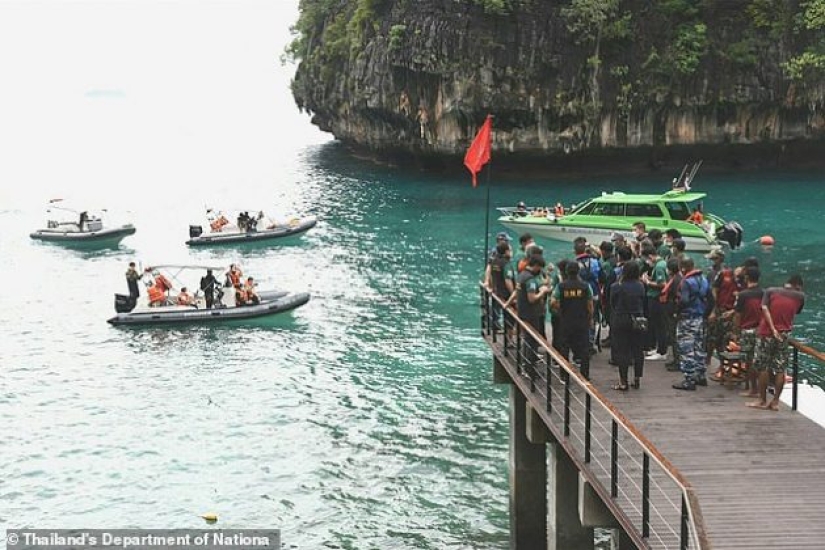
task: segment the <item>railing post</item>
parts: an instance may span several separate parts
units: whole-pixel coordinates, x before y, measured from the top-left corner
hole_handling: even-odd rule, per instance
[[[793,347],[793,368],[792,395],[792,410],[795,411],[797,410],[798,402],[798,388],[799,366],[799,350],[795,347]]]
[[[523,341],[521,324],[517,322],[515,323],[516,331],[516,359],[517,373],[521,374],[522,370],[523,356]]]
[[[649,538],[650,534],[650,509],[650,459],[648,453],[644,451],[643,456],[643,469],[642,492],[642,536],[645,538]]]
[[[545,350],[546,356],[546,382],[545,380],[546,388],[546,410],[548,414],[552,414],[552,386],[551,382],[552,374],[552,357],[549,351]]]
[[[680,545],[680,550],[687,550],[689,545],[689,537],[688,520],[689,520],[686,497],[682,493],[681,514]]]
[[[584,455],[584,463],[590,463],[591,455],[591,397],[590,393],[586,393],[585,398],[585,420]]]
[[[488,311],[489,307],[487,294],[485,289],[482,285],[480,288],[481,310],[481,330],[482,336],[486,335],[488,329],[487,324],[488,316],[489,318]]]
[[[568,383],[564,387],[564,436],[569,438],[570,432],[570,402],[571,398],[570,393],[570,385],[568,377]]]
[[[502,353],[503,357],[508,357],[509,344],[510,340],[510,328],[512,325],[512,320],[510,319],[510,315],[507,310],[503,310],[503,348]]]
[[[611,498],[617,498],[618,494],[618,424],[614,417],[611,421]]]

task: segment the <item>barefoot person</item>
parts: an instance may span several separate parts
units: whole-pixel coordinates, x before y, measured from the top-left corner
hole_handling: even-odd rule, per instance
[[[780,397],[785,381],[785,370],[789,362],[790,348],[787,340],[792,330],[795,315],[801,312],[804,305],[803,282],[801,276],[797,274],[790,277],[783,288],[769,288],[765,290],[762,302],[762,317],[757,332],[756,366],[759,371],[758,384],[759,401],[748,403],[748,407],[777,411]],[[767,387],[771,373],[774,378],[775,393],[772,400],[767,403]]]
[[[747,366],[748,386],[748,391],[740,395],[747,397],[755,398],[759,396],[757,389],[757,371],[753,364],[755,350],[757,338],[756,334],[758,326],[762,318],[762,311],[761,307],[764,291],[759,286],[760,270],[755,267],[749,267],[743,270],[746,288],[740,291],[737,296],[734,308],[735,312],[734,321],[734,332],[737,336],[741,351]]]

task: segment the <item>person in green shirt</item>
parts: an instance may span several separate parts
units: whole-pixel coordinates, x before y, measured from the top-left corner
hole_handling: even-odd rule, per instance
[[[668,279],[667,262],[660,257],[657,250],[651,247],[646,249],[645,261],[650,268],[640,279],[645,286],[645,298],[649,319],[650,344],[656,347],[644,358],[648,360],[662,360],[666,359],[668,336],[666,328],[667,321],[663,304],[659,300],[660,294]]]

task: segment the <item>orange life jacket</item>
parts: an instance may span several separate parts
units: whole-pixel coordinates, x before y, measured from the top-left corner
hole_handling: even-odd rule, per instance
[[[698,211],[694,211],[689,217],[687,221],[688,221],[692,223],[699,224],[703,223],[703,215],[702,213]]]
[[[556,217],[562,217],[564,214],[564,208],[562,205],[558,204],[559,205],[556,205],[554,209],[554,213]]]
[[[234,288],[241,284],[241,277],[242,275],[240,271],[229,270],[228,274],[231,283]]]
[[[160,274],[155,278],[155,285],[157,286],[164,292],[173,288],[172,284],[164,275]]]
[[[148,288],[148,295],[150,304],[163,302],[165,298],[165,291],[156,284]]]

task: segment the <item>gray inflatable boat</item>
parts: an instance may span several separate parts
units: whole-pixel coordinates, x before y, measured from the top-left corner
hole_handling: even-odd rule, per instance
[[[190,246],[200,246],[259,242],[299,235],[314,227],[318,220],[313,216],[297,219],[290,223],[257,230],[240,230],[236,227],[229,228],[204,234],[202,226],[191,225],[189,229],[190,239],[185,242]]]
[[[157,325],[177,323],[198,323],[257,318],[286,312],[306,304],[311,297],[307,292],[291,293],[283,291],[263,291],[259,293],[260,303],[255,305],[240,306],[228,305],[226,300],[218,301],[214,307],[207,309],[201,297],[194,304],[190,306],[169,304],[157,307],[135,307],[129,311],[121,311],[131,305],[129,296],[115,295],[116,310],[120,312],[107,321],[113,325]]]

